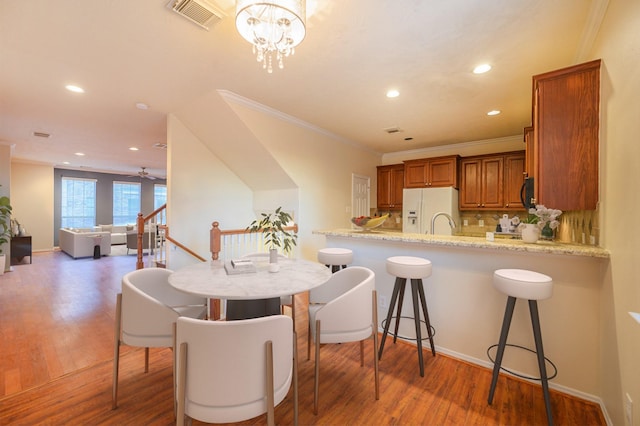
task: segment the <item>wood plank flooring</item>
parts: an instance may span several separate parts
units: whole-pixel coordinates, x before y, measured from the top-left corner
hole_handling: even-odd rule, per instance
[[[141,349],[123,347],[119,409],[111,411],[110,405],[114,306],[122,275],[135,269],[135,256],[115,256],[74,260],[60,252],[34,253],[33,265],[14,265],[14,271],[0,276],[0,333],[3,343],[0,347],[0,425],[141,424],[174,424],[171,385],[171,350],[152,348],[150,373],[143,374],[143,353]],[[330,345],[322,348],[319,415],[313,416],[313,361],[306,361],[306,299],[298,296],[297,313],[299,338],[300,424],[361,425],[540,425],[547,424],[540,386],[501,374],[493,405],[486,403],[491,376],[490,370],[439,354],[434,358],[425,350],[425,378],[419,376],[415,347],[405,343],[387,344],[381,364],[381,392],[379,401],[374,400],[371,342],[365,347],[365,368],[360,368],[358,345]],[[605,425],[604,417],[596,404],[552,391],[553,414],[556,425]],[[291,393],[276,409],[276,423],[293,424],[292,400]],[[246,425],[266,423],[265,415],[242,423]]]

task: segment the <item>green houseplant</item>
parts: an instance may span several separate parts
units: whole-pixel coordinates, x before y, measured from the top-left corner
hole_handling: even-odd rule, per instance
[[[273,254],[270,262],[274,263],[274,255],[277,260],[277,250],[281,249],[284,253],[288,253],[297,243],[297,235],[295,232],[286,230],[287,224],[293,221],[290,214],[282,210],[282,207],[278,207],[273,213],[261,213],[261,219],[254,220],[246,229],[250,232],[262,232],[264,235],[264,240],[265,244]]]
[[[4,272],[6,261],[5,256],[3,252],[2,246],[10,241],[11,234],[10,219],[12,208],[10,204],[10,199],[5,196],[1,196],[0,199],[0,274]]]

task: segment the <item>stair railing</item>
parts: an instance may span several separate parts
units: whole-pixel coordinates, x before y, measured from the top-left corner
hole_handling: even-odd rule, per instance
[[[212,260],[219,260],[221,252],[223,256],[223,260],[230,260],[250,253],[263,252],[268,251],[263,232],[252,232],[246,229],[221,230],[219,226],[219,222],[213,221],[210,233],[210,249],[212,256]],[[286,231],[292,231],[297,234],[298,230],[298,224],[293,224],[292,226],[282,227]],[[293,250],[286,255],[293,258]]]

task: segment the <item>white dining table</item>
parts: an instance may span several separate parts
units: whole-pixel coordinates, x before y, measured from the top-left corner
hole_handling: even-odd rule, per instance
[[[270,272],[268,259],[253,259],[257,271],[232,275],[227,274],[222,260],[213,260],[184,267],[173,272],[169,277],[169,284],[177,290],[213,299],[240,300],[248,300],[277,299],[277,307],[280,303],[278,299],[282,296],[290,296],[305,292],[326,282],[331,277],[331,271],[325,265],[312,261],[284,258],[278,258],[279,272]]]

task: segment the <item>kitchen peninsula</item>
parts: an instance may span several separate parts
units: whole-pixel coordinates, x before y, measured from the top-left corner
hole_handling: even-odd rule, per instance
[[[435,340],[436,351],[488,367],[492,366],[487,355],[487,349],[497,343],[507,297],[492,287],[493,270],[504,268],[530,269],[550,276],[554,281],[554,293],[552,297],[539,303],[545,354],[558,368],[558,376],[550,381],[551,388],[600,403],[601,384],[597,372],[601,368],[601,340],[598,325],[603,314],[600,304],[602,285],[609,271],[609,254],[605,249],[593,246],[547,242],[528,244],[518,240],[497,238],[492,243],[484,238],[414,234],[380,231],[365,232],[351,229],[315,230],[313,235],[324,236],[327,247],[344,247],[354,251],[354,264],[371,268],[376,273],[376,287],[379,297],[379,319],[385,318],[395,278],[385,272],[387,257],[402,255],[423,257],[429,259],[433,266],[432,276],[423,281],[431,322],[436,331]],[[508,343],[534,348],[528,306],[520,300],[516,305]],[[538,370],[534,354],[518,348],[507,348],[503,364],[504,368],[535,378]],[[410,294],[405,294],[404,304],[411,307]],[[415,332],[411,335],[411,326],[402,335],[415,338]],[[429,359],[427,355],[425,368],[428,375]]]

